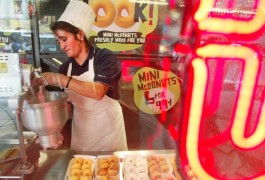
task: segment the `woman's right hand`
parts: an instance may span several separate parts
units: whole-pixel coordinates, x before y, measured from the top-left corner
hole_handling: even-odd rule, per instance
[[[44,72],[46,73],[42,73],[40,77],[36,77],[36,75],[33,80],[33,85],[36,86],[47,86],[45,85],[59,86],[58,80],[56,80],[60,77],[57,78],[56,76],[59,76],[59,74],[57,75],[56,73],[50,72]]]

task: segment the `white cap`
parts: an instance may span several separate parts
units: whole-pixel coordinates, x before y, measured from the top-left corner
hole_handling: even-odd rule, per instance
[[[70,1],[65,10],[61,16],[58,20],[59,21],[63,21],[68,23],[84,31],[85,34],[87,38],[89,37],[92,29],[92,27],[95,21],[95,14],[93,10],[87,3],[80,1]]]

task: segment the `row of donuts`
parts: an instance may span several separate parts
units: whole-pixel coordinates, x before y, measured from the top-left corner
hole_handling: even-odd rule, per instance
[[[94,174],[96,180],[114,180],[119,179],[120,175],[120,161],[123,165],[122,171],[123,175],[123,179],[128,180],[135,180],[133,179],[142,180],[147,180],[151,179],[162,180],[170,180],[172,179],[181,180],[181,176],[177,173],[176,169],[176,165],[175,158],[170,157],[170,158],[166,155],[158,155],[136,156],[126,156],[121,159],[113,155],[107,155],[103,156],[86,156],[82,157],[78,156],[74,157],[69,164],[70,168],[68,166],[68,179],[72,180],[77,179],[92,179]],[[89,161],[91,164],[87,165]],[[89,171],[87,167],[90,167]]]

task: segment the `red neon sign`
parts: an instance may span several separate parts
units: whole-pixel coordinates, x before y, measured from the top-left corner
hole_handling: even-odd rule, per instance
[[[200,44],[193,52],[193,57],[190,62],[190,66],[187,95],[184,113],[184,129],[182,135],[181,153],[183,166],[189,166],[197,177],[204,180],[213,179],[265,179],[265,167],[261,159],[263,159],[265,140],[265,108],[264,97],[258,104],[254,98],[258,83],[261,76],[261,65],[262,59],[259,51],[255,46],[245,45],[260,36],[265,26],[265,0],[252,0],[252,14],[247,17],[236,16],[236,8],[240,4],[236,1],[230,1],[225,4],[227,7],[217,16],[211,11],[218,9],[218,5],[227,1],[205,0],[200,0],[193,17],[197,28],[197,44]],[[241,71],[238,79],[239,83],[234,92],[229,92],[223,91],[223,87],[228,61],[238,62]],[[222,36],[226,39],[229,39],[229,43],[222,43],[213,41],[202,44],[199,38],[203,34],[214,34]],[[230,95],[233,94],[233,98],[228,98]],[[240,5],[244,6],[243,1]]]

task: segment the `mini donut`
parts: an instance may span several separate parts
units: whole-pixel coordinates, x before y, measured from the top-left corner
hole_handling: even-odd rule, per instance
[[[85,169],[83,170],[82,171],[82,176],[92,176],[93,174],[92,170],[90,169]]]
[[[70,175],[69,180],[79,180],[80,178],[80,176],[74,175],[72,176],[71,177]]]
[[[147,162],[145,160],[141,159],[142,160],[137,160],[136,159],[135,164],[137,167],[142,166],[140,167],[147,166]]]
[[[164,160],[159,161],[158,163],[160,167],[164,165],[167,165],[167,162]]]
[[[137,180],[149,180],[149,178],[147,174],[148,173],[141,173],[137,174],[136,178],[137,176]]]
[[[119,164],[117,163],[112,163],[109,165],[109,169],[118,170],[119,170]]]
[[[169,172],[169,168],[168,165],[162,165],[160,168],[161,172],[164,173],[168,173]]]
[[[147,157],[148,162],[152,161],[153,159],[156,163],[157,160],[157,157],[155,155],[151,155]]]
[[[120,180],[120,178],[118,177],[113,176],[109,179],[112,180]]]
[[[73,163],[76,164],[74,163],[82,164],[83,163],[83,159],[81,158],[76,157],[76,158],[73,159]]]
[[[70,173],[71,176],[80,176],[81,174],[81,169],[72,169]]]
[[[150,162],[149,160],[148,167],[149,168],[153,166],[158,164],[157,163],[155,160],[151,160]]]
[[[99,169],[108,169],[109,168],[109,164],[107,163],[102,163],[98,165]]]
[[[116,170],[109,169],[108,171],[108,175],[111,176],[117,176],[118,175],[118,171]]]
[[[151,174],[151,179],[154,180],[160,179],[162,177],[160,172],[153,172],[155,173]]]
[[[153,165],[155,166],[150,167],[149,171],[151,175],[152,174],[156,172],[160,172],[160,169],[158,165]]]
[[[125,164],[128,165],[126,164],[130,165],[134,165],[134,161],[135,162],[133,158],[129,157],[125,159]]]
[[[108,180],[108,177],[106,176],[101,176],[100,175],[99,180]]]
[[[135,173],[136,173],[136,168],[133,166],[128,166],[130,167],[126,167],[125,170],[126,174]]]
[[[101,158],[103,159],[99,159],[98,162],[99,164],[108,163],[108,159],[106,158]]]
[[[94,11],[96,15],[96,20],[94,24],[99,27],[101,27],[103,28],[108,26],[112,24],[116,15],[116,13],[114,5],[111,0],[105,0],[103,1],[92,1],[90,4],[91,7]],[[99,11],[102,10],[104,11],[104,15],[99,15]]]
[[[92,165],[88,164],[83,164],[82,166],[82,170],[87,169],[91,169],[92,167]]]
[[[157,161],[160,161],[158,162],[162,161],[166,161],[166,158],[163,156],[159,156],[157,157]]]
[[[147,169],[143,167],[136,167],[136,173],[147,173]]]
[[[108,170],[104,169],[98,169],[97,174],[99,176],[106,176],[108,174]]]
[[[116,0],[115,4],[116,4],[117,11],[117,15],[115,21],[115,23],[119,26],[124,28],[128,28],[132,26],[135,22],[134,23],[135,7],[135,3],[130,2],[127,0]],[[125,16],[124,13],[125,11],[123,10],[126,10],[127,14]]]
[[[94,162],[90,159],[85,159],[83,162],[83,164],[87,164],[92,165],[93,163]]]
[[[119,163],[119,158],[115,156],[112,156],[108,158],[108,162],[111,163]]]
[[[82,165],[78,163],[74,163],[71,167],[71,169],[81,169],[82,167]]]
[[[82,176],[81,175],[80,180],[92,180],[92,176]]]

